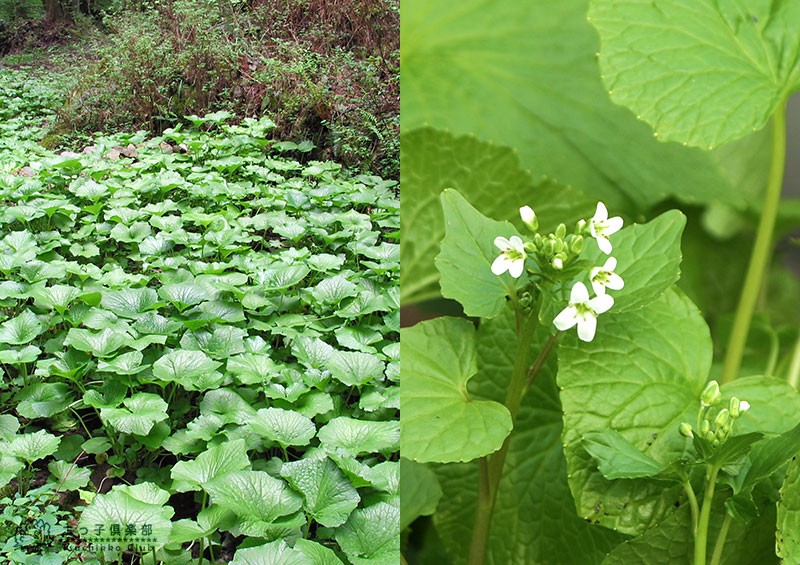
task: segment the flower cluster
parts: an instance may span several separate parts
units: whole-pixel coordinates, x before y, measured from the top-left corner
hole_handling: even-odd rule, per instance
[[[598,202],[594,216],[588,222],[580,219],[573,234],[567,234],[566,225],[560,224],[554,232],[543,236],[538,233],[538,220],[532,208],[524,205],[519,211],[523,222],[534,235],[532,239],[525,241],[518,236],[496,238],[494,243],[501,253],[492,263],[491,270],[496,276],[508,272],[513,278],[520,278],[527,269],[530,274],[536,275],[545,281],[571,280],[575,273],[569,269],[576,265],[586,237],[590,236],[595,239],[600,250],[608,255],[613,251],[609,236],[622,229],[623,221],[620,217],[609,218],[607,209],[602,202]],[[607,294],[607,289],[620,290],[624,285],[623,279],[614,272],[618,264],[614,257],[608,257],[603,265],[592,267],[588,272],[588,278],[595,296],[590,298],[587,286],[579,281],[572,286],[568,305],[556,316],[553,323],[558,330],[565,331],[577,325],[578,339],[590,342],[595,336],[598,315],[608,311],[614,304],[613,298]]]
[[[718,382],[712,379],[707,385],[701,395],[701,405],[698,413],[697,424],[697,430],[699,437],[709,442],[713,448],[717,448],[731,436],[735,421],[750,408],[750,404],[746,401],[741,400],[736,397],[732,397],[729,402],[728,407],[720,409],[713,413],[711,409],[721,404],[722,397]],[[688,422],[683,422],[679,427],[680,434],[689,438],[694,438],[695,431]]]

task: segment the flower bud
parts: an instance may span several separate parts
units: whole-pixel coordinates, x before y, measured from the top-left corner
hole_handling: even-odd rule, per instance
[[[681,435],[687,438],[692,438],[694,437],[691,424],[684,422],[679,425],[679,431]]]
[[[534,254],[537,250],[535,243],[531,242],[525,242],[524,247],[525,251],[530,254]]]
[[[570,249],[575,255],[580,254],[584,246],[584,237],[579,235],[574,238],[571,244]]]
[[[701,423],[700,431],[703,436],[707,436],[709,433],[711,429],[710,422],[707,420],[703,420]]]
[[[547,256],[549,256],[553,254],[555,250],[555,245],[553,239],[547,239],[543,244],[541,248],[543,253]]]
[[[536,233],[534,236],[533,240],[533,244],[535,245],[537,249],[541,248],[544,241],[544,239],[540,234]]]
[[[727,427],[730,420],[731,415],[728,409],[722,409],[717,415],[714,422],[716,426],[720,429]]]
[[[563,260],[558,256],[556,256],[552,261],[552,265],[554,269],[558,270],[562,270],[563,268]]]
[[[575,230],[577,234],[582,234],[586,228],[587,224],[586,220],[582,219],[577,222],[576,226],[576,230]]]
[[[737,397],[733,397],[730,399],[729,408],[731,418],[735,419],[739,417],[741,413],[741,401]]]
[[[566,235],[566,226],[562,223],[560,223],[557,228],[555,232],[555,236],[559,239],[563,239]]]
[[[533,209],[529,206],[522,206],[519,210],[520,215],[523,222],[532,232],[536,232],[539,226],[537,218]]]
[[[719,403],[721,399],[721,394],[718,382],[712,379],[707,385],[701,395],[701,404],[706,407],[713,406]]]

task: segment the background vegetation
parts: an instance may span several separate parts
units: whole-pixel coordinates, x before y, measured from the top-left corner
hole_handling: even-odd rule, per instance
[[[399,0],[261,0],[53,1],[25,0],[21,2],[2,0],[0,4],[0,51],[7,66],[34,63],[49,73],[60,73],[65,97],[45,141],[52,146],[67,145],[79,135],[125,129],[144,129],[158,134],[181,123],[183,116],[227,110],[242,118],[268,115],[278,126],[273,134],[276,139],[310,140],[316,145],[309,158],[334,159],[361,172],[369,171],[391,179],[399,176]]]

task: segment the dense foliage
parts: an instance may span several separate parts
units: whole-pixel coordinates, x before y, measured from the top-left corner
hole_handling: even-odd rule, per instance
[[[349,176],[337,163],[305,160],[308,145],[268,140],[274,125],[267,117],[225,125],[232,115],[224,112],[187,118],[192,126],[169,128],[156,138],[143,133],[98,136],[80,153],[52,153],[37,144],[51,115],[52,89],[17,72],[0,71],[0,199],[4,203],[0,219],[0,362],[3,368],[0,479],[7,505],[3,515],[17,525],[11,533],[4,525],[2,559],[34,564],[45,551],[60,555],[61,562],[88,562],[101,554],[108,560],[180,563],[232,558],[234,562],[394,563],[397,559],[399,504],[398,341],[399,203],[393,182],[373,176]]]
[[[797,253],[787,232],[800,224],[798,200],[781,196],[787,131],[786,106],[800,89],[798,58],[800,6],[797,2],[586,0],[472,3],[455,12],[446,0],[410,0],[402,4],[402,303],[415,318],[404,314],[401,435],[403,552],[409,563],[728,564],[798,562],[798,453],[800,449],[800,283],[783,256]],[[620,278],[607,294],[596,287],[599,276]],[[611,238],[597,237],[613,220]]]

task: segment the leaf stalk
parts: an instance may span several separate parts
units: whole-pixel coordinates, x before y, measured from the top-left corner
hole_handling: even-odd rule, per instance
[[[762,212],[757,231],[756,238],[736,312],[732,330],[727,347],[720,384],[724,384],[737,378],[741,365],[749,330],[759,293],[763,283],[771,254],[773,234],[780,200],[784,172],[786,148],[786,99],[784,99],[776,110],[772,118],[772,155],[769,175]]]

